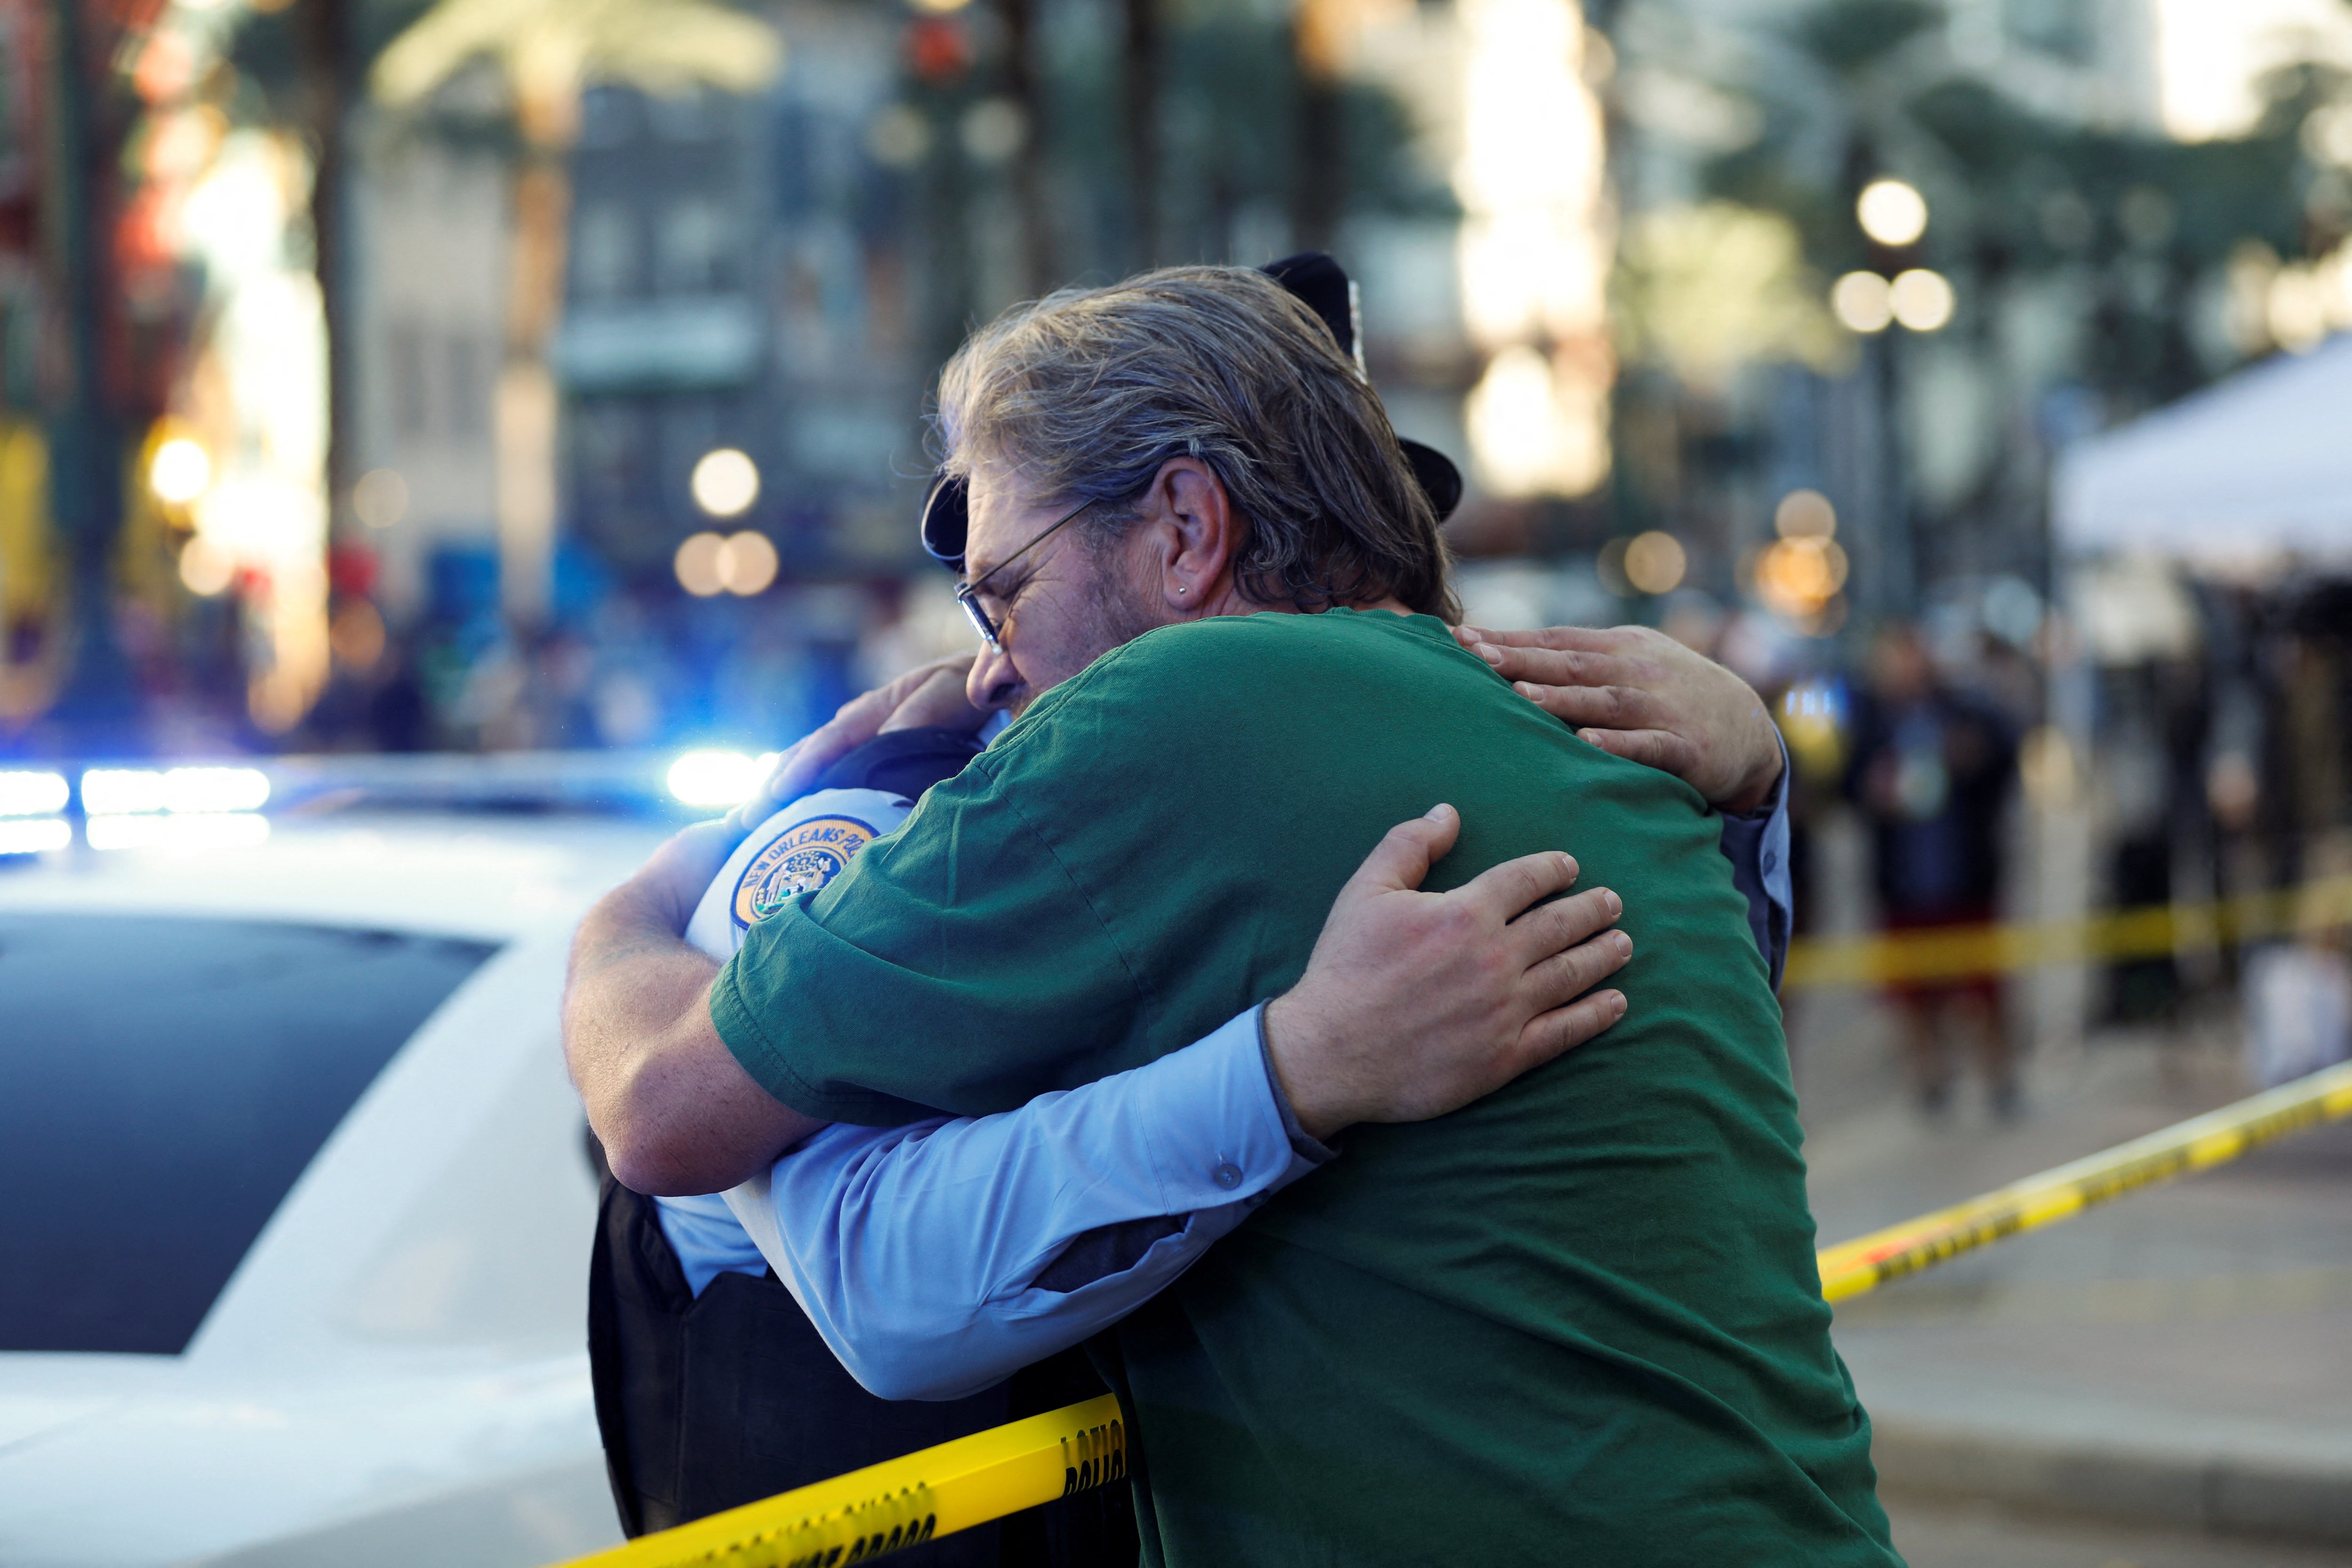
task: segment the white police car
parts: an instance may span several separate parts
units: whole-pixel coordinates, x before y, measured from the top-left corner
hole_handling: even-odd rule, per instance
[[[585,1267],[596,1199],[578,1105],[562,1069],[556,1009],[570,924],[668,831],[660,822],[604,818],[336,814],[225,828],[226,817],[88,827],[66,849],[0,861],[0,1564],[529,1564],[617,1542],[592,1409],[584,1346]]]

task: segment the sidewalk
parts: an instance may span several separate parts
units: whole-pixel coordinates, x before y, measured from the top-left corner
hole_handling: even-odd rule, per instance
[[[2297,1134],[2219,1170],[2127,1197],[2044,1231],[2013,1239],[1842,1305],[1835,1337],[1875,1426],[1874,1457],[1888,1490],[1971,1498],[2171,1526],[2352,1542],[2352,1123]],[[1807,1140],[1822,1242],[1842,1241],[2171,1123],[2244,1095],[2228,1029],[2102,1036],[2078,1050],[2031,1064],[2027,1115],[2008,1128],[1990,1124],[1972,1100],[1945,1126],[1923,1122],[1904,1101],[1887,1063],[1883,1024],[1857,1008],[1831,1037],[1800,1036],[1799,1082],[1810,1106],[1832,1108]]]

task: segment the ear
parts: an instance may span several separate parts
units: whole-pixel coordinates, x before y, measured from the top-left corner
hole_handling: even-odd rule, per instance
[[[1242,542],[1243,524],[1221,479],[1206,462],[1190,456],[1170,459],[1160,467],[1146,497],[1143,528],[1149,585],[1172,614],[1205,614],[1209,605],[1223,599],[1231,585],[1231,566]]]

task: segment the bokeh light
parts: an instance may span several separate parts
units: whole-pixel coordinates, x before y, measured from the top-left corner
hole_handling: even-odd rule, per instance
[[[193,814],[255,811],[267,803],[271,790],[268,776],[256,768],[222,766],[188,766],[173,768],[162,775],[161,799],[166,811]]]
[[[1883,331],[1895,319],[1890,283],[1881,275],[1868,271],[1853,271],[1838,278],[1831,291],[1831,307],[1840,322],[1859,334]]]
[[[62,774],[47,771],[0,771],[0,816],[43,815],[63,810],[70,795],[68,781]]]
[[[167,812],[188,815],[252,812],[267,803],[270,793],[268,777],[252,767],[197,765],[162,771],[152,769],[91,769],[81,774],[80,792],[84,811],[94,817]]]
[[[68,847],[72,837],[71,825],[60,817],[0,820],[0,855],[20,855],[49,852]]]
[[[158,499],[171,505],[187,505],[201,497],[210,486],[213,476],[212,459],[203,446],[192,438],[182,437],[166,440],[157,447],[150,464],[149,485]]]
[[[763,773],[760,760],[742,752],[714,748],[688,752],[674,762],[667,774],[667,786],[673,796],[684,805],[706,807],[732,806],[748,799],[761,783]]]
[[[84,811],[91,816],[158,812],[164,808],[164,782],[163,773],[150,769],[93,769],[83,772],[80,780],[80,796]]]
[[[377,530],[390,529],[405,516],[410,503],[409,485],[402,475],[392,468],[377,468],[364,475],[353,487],[352,500],[354,511],[363,524]]]
[[[1952,286],[1940,273],[1920,268],[1901,272],[1889,286],[1889,303],[1894,319],[1908,330],[1922,332],[1934,332],[1949,322],[1957,302]]]
[[[1687,572],[1687,556],[1683,545],[1672,534],[1654,530],[1636,535],[1626,546],[1622,569],[1627,581],[1638,591],[1651,595],[1667,594],[1681,584]]]
[[[1757,595],[1774,612],[1801,624],[1817,619],[1844,584],[1850,569],[1844,551],[1826,535],[1798,535],[1781,539],[1759,556],[1754,568]]]
[[[680,586],[695,597],[712,597],[726,590],[726,580],[721,570],[721,558],[726,551],[726,541],[718,533],[704,531],[690,536],[678,546],[674,557],[674,570]]]
[[[189,540],[182,550],[178,565],[179,576],[184,585],[193,594],[207,597],[216,595],[226,590],[234,579],[236,565],[234,558],[224,549],[200,535]]]
[[[723,518],[734,517],[747,510],[757,500],[761,488],[761,479],[757,467],[747,454],[730,447],[708,451],[696,464],[690,479],[690,489],[696,504],[709,515]]]
[[[761,531],[746,530],[726,537],[711,531],[698,532],[682,542],[674,555],[674,568],[679,584],[696,597],[710,597],[725,593],[744,596],[760,595],[774,583],[781,563],[775,545]]]
[[[1497,493],[1509,496],[1581,493],[1591,489],[1607,471],[1609,457],[1604,433],[1592,413],[1590,384],[1559,374],[1555,363],[1531,346],[1514,345],[1498,352],[1465,403],[1465,420],[1481,479]]]
[[[718,578],[727,592],[742,596],[752,596],[764,591],[774,582],[780,564],[777,549],[764,534],[756,531],[743,531],[723,540],[714,563]]]
[[[1834,507],[1820,490],[1800,488],[1784,496],[1775,510],[1774,523],[1776,531],[1782,539],[1801,538],[1829,539],[1835,535],[1837,521]]]
[[[1465,0],[1460,6],[1460,143],[1452,180],[1463,209],[1454,254],[1461,321],[1472,343],[1495,357],[1465,404],[1466,431],[1476,474],[1486,489],[1502,496],[1580,495],[1592,490],[1610,472],[1609,398],[1615,365],[1606,342],[1614,203],[1608,197],[1604,114],[1591,85],[1608,53],[1572,0]],[[1336,38],[1370,16],[1370,7],[1308,5],[1300,16]]]
[[[1920,192],[1906,183],[1891,178],[1874,181],[1862,191],[1856,204],[1856,217],[1865,234],[1874,241],[1888,247],[1910,246],[1921,237],[1928,223],[1928,209]]]

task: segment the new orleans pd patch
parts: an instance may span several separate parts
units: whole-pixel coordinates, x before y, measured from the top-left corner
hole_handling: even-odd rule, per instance
[[[822,889],[877,834],[873,826],[848,816],[829,816],[811,818],[781,834],[751,860],[739,879],[730,902],[735,925],[742,930],[773,913],[796,895]]]

